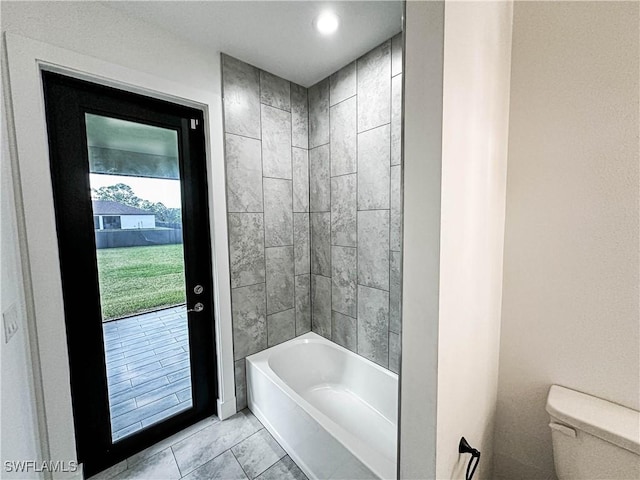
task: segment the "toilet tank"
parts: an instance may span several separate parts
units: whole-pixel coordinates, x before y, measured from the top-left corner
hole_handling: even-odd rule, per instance
[[[546,408],[551,418],[550,424],[556,473],[560,480],[586,480],[593,479],[622,480],[640,479],[640,412],[579,392],[553,384],[549,391]]]

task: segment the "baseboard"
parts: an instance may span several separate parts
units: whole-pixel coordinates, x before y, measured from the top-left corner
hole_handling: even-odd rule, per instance
[[[227,400],[223,402],[219,399],[217,401],[217,408],[218,416],[222,421],[236,414],[237,413],[236,404],[236,398],[234,394]]]

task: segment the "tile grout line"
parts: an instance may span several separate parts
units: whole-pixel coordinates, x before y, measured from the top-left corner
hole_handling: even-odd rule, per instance
[[[331,124],[331,109],[330,102],[331,78],[330,75],[327,79],[328,86],[327,97],[327,107],[329,146],[328,148],[329,152],[328,177],[329,201],[329,236],[328,240],[329,246],[329,270],[331,281],[329,293],[330,297],[329,306],[329,338],[334,341],[333,314],[331,314],[333,305],[333,254],[331,245],[332,229],[333,221],[332,202],[331,174],[332,170],[333,158],[331,146],[332,145]]]
[[[247,473],[242,465],[238,459],[235,454],[232,450],[233,447],[230,447],[229,449],[222,453],[230,452],[241,469],[247,479],[251,480],[251,478]]]
[[[390,40],[389,63],[391,77],[389,85],[389,94],[390,106],[389,116],[390,120],[389,125],[389,219],[388,242],[387,254],[388,264],[387,275],[388,273],[389,291],[387,302],[387,327],[386,331],[387,343],[387,368],[389,367],[391,358],[390,339],[391,293],[391,255],[390,251],[391,247],[392,213],[392,207],[393,201],[391,197],[392,191],[392,178],[391,173],[393,150],[392,142],[393,132],[393,82],[392,78],[393,58],[393,42]]]
[[[355,210],[356,236],[356,270],[355,274],[356,280],[356,297],[355,295],[356,307],[355,336],[355,353],[359,355],[359,326],[360,322],[358,313],[359,307],[359,290],[358,286],[359,274],[359,251],[358,244],[359,246],[358,217],[359,176],[358,172],[359,170],[359,146],[358,123],[359,110],[358,79],[358,61],[356,58],[354,70],[356,89],[356,116],[355,129],[356,163],[356,187]]]
[[[261,140],[264,138],[262,117],[263,113],[262,94],[262,80],[261,69],[258,69],[258,86],[259,94],[260,116],[260,124],[261,146],[260,150],[261,166],[261,175],[263,202],[263,244],[265,267],[265,293],[264,297],[265,317],[265,337],[267,348],[269,344],[268,337],[268,293],[267,282],[268,278],[267,269],[267,253],[266,230],[266,194],[264,186],[265,185],[264,178],[264,156],[263,152],[264,142]],[[245,371],[244,386],[245,392],[247,391],[246,378],[246,362],[245,365]],[[237,387],[235,379],[235,367],[234,370],[234,379],[235,393],[237,393]],[[236,398],[236,410],[237,408],[237,396]]]
[[[181,480],[184,476],[181,469],[176,457],[173,449],[173,445],[171,445],[167,448],[170,450],[177,468],[180,475],[180,478]]]
[[[257,138],[246,135],[235,133],[229,132],[225,130],[223,133],[226,135],[231,135],[248,139],[259,141],[261,142],[261,138]]]

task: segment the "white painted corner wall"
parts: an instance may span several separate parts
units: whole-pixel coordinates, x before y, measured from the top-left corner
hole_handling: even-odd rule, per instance
[[[499,341],[501,317],[503,248],[506,188],[513,2],[452,2],[446,2],[445,15],[443,115],[440,280],[438,354],[437,462],[436,479],[464,479],[469,455],[457,453],[461,436],[483,454],[474,479],[492,479],[492,450],[498,382]]]
[[[33,340],[38,333],[37,352],[42,373],[43,401],[39,403],[39,411],[44,417],[44,437],[50,438],[48,452],[43,451],[43,457],[55,460],[75,460],[75,451],[64,320],[52,194],[48,163],[48,152],[40,72],[41,67],[202,109],[207,125],[209,191],[217,317],[216,328],[219,372],[225,372],[219,383],[219,414],[224,417],[235,413],[229,272],[222,132],[222,110],[219,57],[215,52],[202,52],[172,35],[94,2],[75,3],[65,2],[12,3],[4,1],[2,8],[3,54],[8,57],[9,70],[3,69],[3,94],[10,106],[4,110],[9,136],[15,134],[16,146],[10,170],[19,193],[17,200],[10,205],[22,219],[23,228],[18,230],[23,269],[27,281],[25,291],[26,310],[29,316],[21,327]],[[3,131],[3,172],[10,142]],[[23,399],[36,409],[34,397]],[[3,378],[3,390],[14,386]],[[16,362],[21,354],[15,353],[10,360]],[[32,426],[25,423],[22,428],[33,431]]]
[[[403,349],[401,388],[400,466],[401,479],[463,479],[469,456],[458,455],[458,443],[462,435],[483,454],[476,478],[490,480],[495,409],[497,398],[500,323],[511,51],[512,2],[407,2],[405,98],[412,99],[405,104],[404,206]]]
[[[434,478],[436,469],[436,416],[438,353],[438,292],[440,260],[440,193],[442,140],[442,79],[444,28],[444,2],[406,2],[405,21],[404,75],[403,173],[404,211],[403,232],[402,350],[400,378],[399,453],[399,478],[406,479]]]
[[[2,426],[0,440],[0,458],[16,460],[30,459],[39,461],[43,459],[37,413],[35,383],[33,372],[32,355],[26,313],[22,266],[20,260],[18,232],[18,223],[14,207],[14,188],[11,174],[9,137],[6,116],[2,115],[0,119],[1,128],[0,187],[0,312],[5,313],[13,306],[16,310],[18,331],[7,344],[3,331],[0,340],[0,417]],[[7,471],[3,463],[2,468],[2,478],[18,478],[23,476],[21,472]],[[2,112],[6,111],[4,95],[1,100]],[[33,478],[41,478],[42,474],[34,474]]]

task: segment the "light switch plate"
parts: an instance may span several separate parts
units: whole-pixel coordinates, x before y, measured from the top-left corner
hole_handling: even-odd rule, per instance
[[[8,343],[18,330],[18,313],[17,302],[13,302],[2,314],[5,337],[5,343]]]

